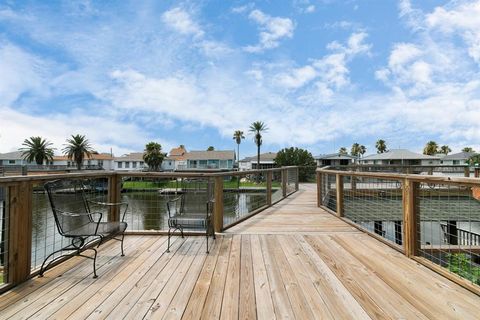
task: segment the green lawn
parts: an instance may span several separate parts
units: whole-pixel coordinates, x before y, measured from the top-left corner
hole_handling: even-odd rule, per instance
[[[169,188],[177,188],[177,182],[173,180],[171,181],[154,182],[152,181],[127,181],[123,183],[123,188],[131,190],[138,189],[146,189]],[[266,187],[266,182],[257,183],[253,182],[241,182],[239,187]],[[230,181],[224,181],[224,188],[227,189],[237,188],[238,183],[235,179]],[[272,187],[276,188],[280,187],[280,182],[272,182]],[[181,183],[178,183],[178,187],[181,187]]]

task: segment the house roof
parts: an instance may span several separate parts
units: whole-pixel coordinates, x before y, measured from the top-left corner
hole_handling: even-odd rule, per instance
[[[442,160],[467,160],[471,157],[477,153],[471,152],[459,152],[461,153],[450,154],[445,156],[440,159]]]
[[[91,154],[91,156],[89,157],[85,156],[85,160],[112,160],[114,159],[111,154],[107,153],[101,153],[97,154]],[[66,156],[62,155],[64,156],[54,156],[53,159],[55,161],[60,161],[65,160],[63,161],[71,160]]]
[[[0,160],[19,160],[23,159],[22,155],[22,151],[15,151],[11,152],[0,154]]]
[[[357,157],[346,154],[334,153],[332,154],[325,154],[314,157],[317,160],[333,160],[337,159],[342,160],[348,160],[357,159]]]
[[[361,159],[362,161],[371,160],[429,160],[440,159],[439,157],[435,156],[426,155],[418,153],[413,152],[406,149],[392,149],[384,153],[370,155],[366,156]]]
[[[273,162],[277,155],[277,153],[273,152],[268,152],[266,153],[260,154],[260,162],[264,161],[264,162],[268,161],[269,162]],[[244,159],[240,160],[240,162],[244,162],[257,161],[257,156],[255,155],[256,156],[245,157]]]
[[[232,160],[235,158],[235,154],[233,150],[216,150],[212,151],[193,151],[187,152],[184,157],[188,160]]]
[[[186,149],[182,146],[180,146],[176,148],[172,148],[169,153],[169,157],[174,160],[184,160],[185,158],[185,154],[187,153]]]
[[[120,157],[115,157],[114,160],[117,161],[144,161],[143,158],[143,152],[133,152],[135,153],[131,153],[123,155]]]

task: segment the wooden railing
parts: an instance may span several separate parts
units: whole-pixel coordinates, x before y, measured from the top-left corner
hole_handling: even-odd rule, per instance
[[[132,194],[139,194],[146,197],[137,197],[139,205],[149,197],[158,195],[159,191],[147,183],[162,183],[162,191],[174,192],[168,188],[180,179],[202,179],[212,186],[212,194],[207,195],[215,200],[214,209],[214,230],[220,232],[248,218],[298,190],[298,167],[284,167],[273,169],[227,172],[171,172],[165,173],[143,172],[107,172],[58,174],[6,177],[0,177],[0,220],[4,227],[0,231],[2,248],[0,252],[4,259],[4,266],[0,265],[0,293],[28,279],[37,273],[38,262],[50,252],[58,239],[50,239],[55,235],[46,235],[47,224],[53,230],[53,220],[43,189],[43,184],[48,181],[60,179],[85,179],[98,181],[98,189],[92,188],[90,196],[99,197],[104,201],[113,202],[128,201]],[[228,213],[224,205],[228,192],[249,192],[249,188],[232,187],[232,178],[237,180],[250,178],[255,192],[261,193],[258,205],[244,209],[239,215],[230,217],[224,225],[224,215]],[[155,227],[146,226],[143,220],[133,232],[137,233],[164,235],[165,231],[160,223],[155,223]],[[121,214],[121,208],[111,207],[105,215],[105,221],[119,221]],[[164,219],[165,213],[156,213],[164,203],[156,200],[155,207],[147,207],[156,214],[152,219]],[[148,185],[150,189],[126,189],[127,180],[141,181],[133,187]],[[129,206],[129,225],[134,226],[135,206]],[[32,218],[41,212],[44,221],[36,226]],[[42,249],[34,249],[33,244],[42,243]]]
[[[477,236],[480,232],[480,180],[475,178],[455,178],[440,176],[371,172],[344,171],[322,168],[317,170],[317,201],[318,205],[348,223],[367,233],[408,256],[480,295],[480,247],[476,241]],[[469,236],[465,237],[461,230],[469,230]]]

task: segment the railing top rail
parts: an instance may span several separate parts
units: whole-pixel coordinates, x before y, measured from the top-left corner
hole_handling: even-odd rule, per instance
[[[434,183],[459,184],[466,185],[480,185],[480,179],[476,178],[464,177],[457,177],[437,176],[427,175],[409,174],[393,173],[371,172],[362,172],[350,171],[334,170],[322,168],[318,168],[316,171],[321,173],[334,174],[338,174],[344,176],[349,176],[366,177],[383,179],[398,180],[402,180],[406,179],[417,182]]]
[[[433,168],[463,168],[471,166],[467,163],[462,163],[460,164],[453,165],[447,164],[429,164],[423,165],[417,164],[419,165],[397,164],[358,164],[348,165],[336,166],[334,167],[351,168],[426,168],[424,169]]]
[[[91,172],[60,174],[46,174],[40,175],[18,176],[0,177],[0,184],[6,184],[14,182],[38,182],[56,179],[79,178],[94,178],[115,176],[136,177],[181,178],[194,178],[228,176],[242,176],[252,174],[281,171],[287,169],[297,168],[297,166],[286,166],[284,167],[265,169],[238,171],[214,172],[177,172],[179,171],[171,172],[125,172],[111,171]]]

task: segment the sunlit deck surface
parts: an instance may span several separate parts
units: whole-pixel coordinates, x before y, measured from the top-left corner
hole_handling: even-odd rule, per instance
[[[205,254],[205,237],[176,238],[172,253],[166,253],[166,236],[127,236],[126,241],[126,257],[119,257],[118,242],[110,242],[101,249],[97,263],[99,279],[92,279],[91,260],[74,258],[47,272],[44,278],[34,278],[0,297],[0,318],[77,319],[140,319],[144,318],[267,319],[277,318],[316,319],[324,318],[347,319],[426,319],[479,319],[480,297],[413,261],[387,246],[316,207],[315,186],[302,185],[299,191],[271,208],[232,228],[217,238],[210,254]]]

